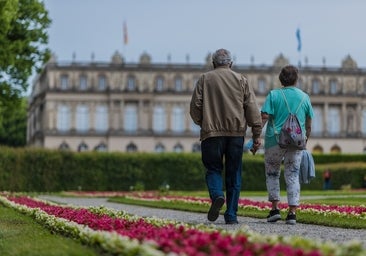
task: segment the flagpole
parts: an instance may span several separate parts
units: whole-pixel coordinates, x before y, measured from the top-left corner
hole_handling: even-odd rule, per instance
[[[127,61],[127,53],[126,49],[128,42],[128,34],[127,23],[125,20],[123,23],[123,54],[125,57],[126,63]]]
[[[301,50],[302,46],[301,37],[300,28],[298,27],[296,31],[296,36],[298,44],[297,48],[298,54],[298,68],[301,68]]]

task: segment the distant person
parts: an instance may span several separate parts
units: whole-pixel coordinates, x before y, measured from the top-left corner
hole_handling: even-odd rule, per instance
[[[247,126],[251,127],[252,137],[253,141],[252,152],[255,152],[261,145],[260,139],[261,131],[261,118],[255,95],[252,87],[245,76],[235,72],[231,69],[232,65],[232,57],[229,51],[225,49],[220,49],[212,54],[212,61],[214,69],[202,74],[197,82],[191,98],[190,107],[190,114],[193,121],[201,128],[200,133],[202,160],[206,170],[205,176],[209,194],[212,203],[208,213],[208,221],[215,221],[219,216],[219,212],[225,202],[225,198],[223,187],[222,171],[225,170],[226,204],[227,208],[224,214],[225,224],[238,224],[237,214],[242,178],[242,162],[244,139],[246,132]]]
[[[279,75],[279,79],[283,87],[282,88],[274,89],[269,92],[261,109],[263,126],[268,122],[265,135],[264,155],[265,167],[266,183],[268,194],[268,199],[272,204],[272,208],[267,218],[267,222],[275,222],[281,219],[278,203],[280,202],[280,177],[281,163],[283,160],[284,168],[284,175],[286,184],[287,198],[289,209],[286,219],[286,224],[296,224],[296,210],[299,205],[300,195],[299,173],[302,156],[302,150],[296,149],[290,149],[281,148],[278,144],[278,139],[274,131],[275,128],[277,133],[280,131],[288,116],[286,100],[291,111],[294,112],[299,108],[297,114],[303,132],[306,132],[307,140],[310,136],[311,130],[311,121],[313,117],[313,109],[308,95],[296,86],[298,79],[298,69],[294,66],[288,65],[283,67]]]
[[[328,190],[331,189],[331,173],[329,169],[326,169],[323,173],[323,181],[324,179],[323,188],[324,190]]]

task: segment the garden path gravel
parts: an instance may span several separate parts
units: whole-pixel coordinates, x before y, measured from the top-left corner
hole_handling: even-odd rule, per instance
[[[222,214],[214,223],[207,220],[207,214],[164,209],[151,208],[147,207],[130,205],[108,202],[106,198],[86,198],[62,197],[47,195],[42,195],[38,198],[59,203],[85,207],[94,206],[102,206],[118,210],[122,210],[128,213],[143,217],[157,217],[157,218],[173,220],[186,223],[196,224],[213,225],[221,229],[229,230],[248,229],[260,234],[267,235],[295,236],[299,236],[316,241],[343,244],[353,241],[361,242],[366,251],[366,229],[349,229],[298,223],[295,225],[287,225],[284,220],[273,223],[267,223],[266,219],[261,219],[245,217],[238,217],[239,225],[226,225]]]

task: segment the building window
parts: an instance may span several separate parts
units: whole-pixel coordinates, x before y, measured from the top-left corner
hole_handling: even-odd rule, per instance
[[[302,80],[303,79],[298,79],[297,86],[298,88],[304,91],[306,91],[305,86]]]
[[[134,143],[129,143],[126,148],[126,151],[129,152],[137,152],[138,148],[137,147]]]
[[[331,80],[330,83],[329,88],[330,86],[330,94],[334,95],[338,93],[338,85],[336,80]]]
[[[192,152],[201,152],[201,144],[199,143],[194,143],[192,147]]]
[[[315,94],[319,94],[320,92],[320,85],[319,80],[314,79],[312,82],[312,93]]]
[[[327,128],[329,134],[334,135],[339,135],[340,131],[340,112],[338,107],[329,107],[328,111]]]
[[[155,86],[155,90],[159,92],[163,91],[164,89],[164,78],[160,76],[159,75],[156,79],[155,84],[156,82]]]
[[[109,126],[108,123],[108,110],[107,106],[103,105],[98,105],[97,107],[96,105],[95,118],[95,123],[94,125],[96,132],[105,132],[107,131]]]
[[[106,89],[107,85],[106,80],[106,76],[104,75],[99,75],[98,78],[98,90],[102,91]]]
[[[193,80],[192,90],[195,88],[197,83],[199,79],[199,77],[195,77]]]
[[[107,147],[106,144],[102,143],[98,144],[94,149],[95,151],[100,152],[105,152],[107,151]]]
[[[330,152],[334,154],[337,154],[341,153],[341,148],[337,145],[335,145],[331,147]]]
[[[318,135],[318,136],[322,134],[323,128],[323,119],[322,108],[318,106],[314,106],[313,109],[314,114],[312,122],[312,132],[314,135]]]
[[[175,79],[174,86],[174,90],[177,92],[181,92],[183,89],[183,81],[181,77],[176,77]]]
[[[81,75],[79,78],[79,89],[82,90],[86,90],[87,88],[87,77],[85,75]]]
[[[166,116],[164,108],[161,106],[155,106],[153,114],[153,130],[160,133],[165,131],[166,129]]]
[[[69,150],[70,149],[69,145],[65,142],[62,142],[59,147],[59,150]]]
[[[127,80],[127,90],[130,91],[135,91],[136,89],[136,81],[135,77],[131,76],[129,76]]]
[[[181,133],[184,132],[184,119],[185,115],[183,107],[178,106],[174,106],[176,107],[173,107],[171,121],[171,127],[173,132]]]
[[[129,104],[131,105],[126,105],[124,109],[124,130],[128,132],[136,132],[137,130],[137,122],[138,118],[137,113],[137,106],[135,105]]]
[[[313,148],[312,153],[314,153],[318,154],[323,153],[324,150],[323,149],[320,145],[317,145]]]
[[[362,114],[362,134],[365,135],[366,135],[366,109],[363,109]]]
[[[178,143],[174,146],[173,150],[174,152],[179,153],[183,152],[183,150],[184,150],[182,145],[179,143]]]
[[[69,82],[68,75],[61,75],[60,80],[60,88],[63,90],[65,90],[69,88]]]
[[[79,144],[77,151],[80,152],[88,151],[88,145],[84,142],[83,142]]]
[[[158,143],[155,147],[154,151],[158,153],[162,153],[165,152],[165,147],[162,143]]]
[[[87,132],[89,129],[89,108],[85,105],[78,105],[76,111],[76,130],[79,132]]]
[[[199,134],[200,130],[200,126],[196,124],[191,120],[190,130],[194,133],[197,134]]]
[[[70,130],[70,124],[71,116],[70,107],[66,105],[59,105],[57,111],[57,130],[61,132],[65,132]]]
[[[258,93],[263,94],[265,93],[267,89],[266,87],[267,87],[265,79],[261,78],[259,79],[258,80]]]

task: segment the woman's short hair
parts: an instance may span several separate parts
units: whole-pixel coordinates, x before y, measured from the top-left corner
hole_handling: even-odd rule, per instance
[[[298,70],[295,66],[291,65],[287,65],[283,67],[279,75],[279,79],[282,85],[285,86],[290,86],[295,85],[298,79]]]

